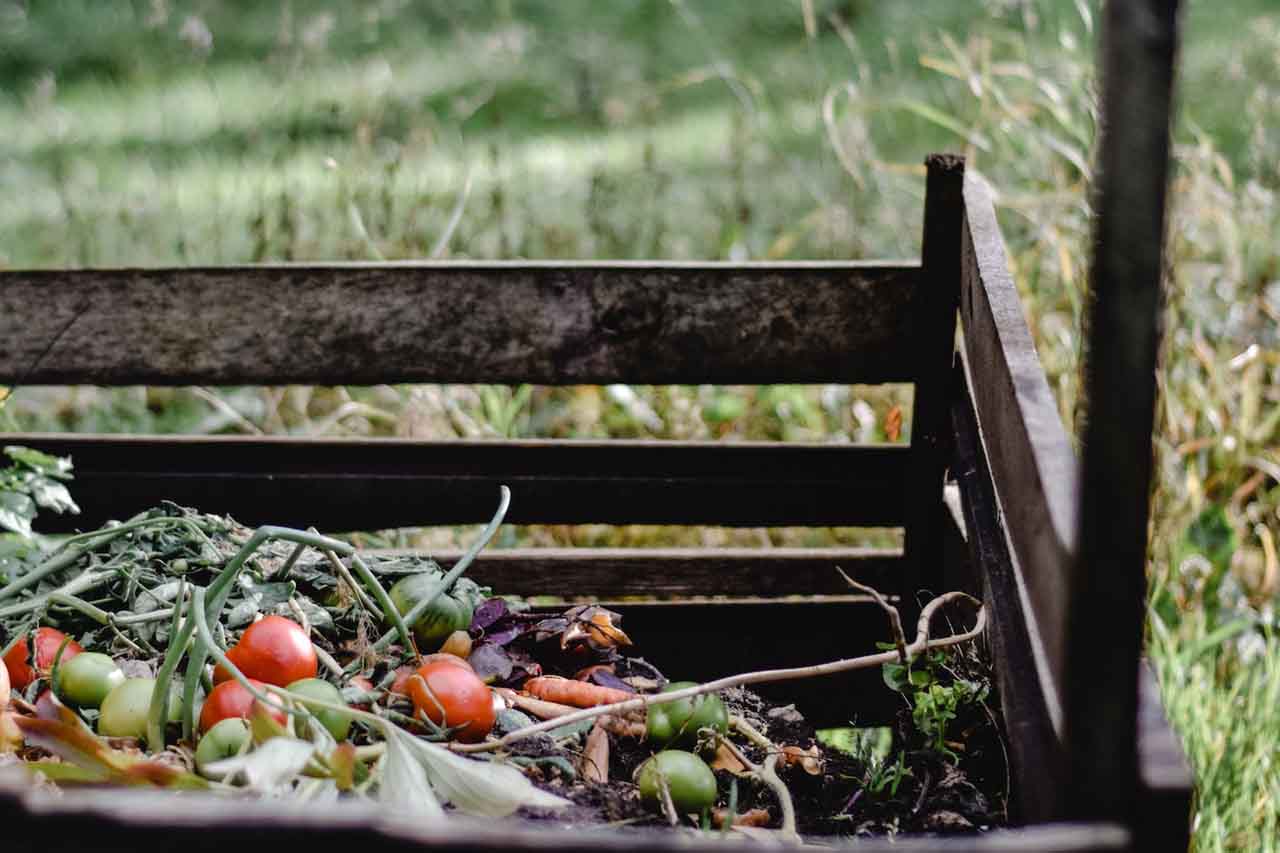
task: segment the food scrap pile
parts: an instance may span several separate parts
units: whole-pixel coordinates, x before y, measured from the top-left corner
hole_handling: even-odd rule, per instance
[[[319,533],[271,526],[250,530],[231,520],[169,503],[90,532],[48,541],[29,529],[37,509],[76,510],[66,487],[70,463],[21,448],[7,448],[12,465],[0,475],[0,524],[12,531],[0,547],[0,766],[19,764],[53,785],[143,785],[312,800],[365,797],[432,818],[456,812],[557,822],[782,834],[978,829],[1002,822],[1000,806],[971,782],[962,767],[988,767],[999,737],[994,721],[968,729],[965,760],[946,748],[900,753],[893,791],[883,792],[887,762],[824,747],[794,707],[773,705],[741,686],[717,692],[675,681],[644,660],[615,612],[593,604],[547,613],[477,585],[463,574],[500,525],[510,497],[504,488],[498,512],[468,552],[448,572],[425,556],[367,554]]]

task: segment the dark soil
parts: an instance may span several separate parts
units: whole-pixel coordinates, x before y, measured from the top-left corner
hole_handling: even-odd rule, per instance
[[[721,694],[731,713],[741,716],[777,744],[808,748],[817,745],[821,758],[821,771],[813,775],[796,763],[778,771],[792,795],[800,834],[814,836],[880,835],[901,833],[974,834],[1006,823],[1007,777],[1000,722],[991,696],[984,705],[965,707],[948,728],[951,757],[923,745],[905,705],[894,730],[890,764],[901,758],[903,767],[897,787],[888,782],[876,789],[874,769],[850,754],[818,744],[814,730],[793,707],[774,705],[749,690],[737,689]],[[654,750],[640,739],[610,736],[609,783],[587,783],[563,771],[564,762],[575,767],[586,736],[557,741],[548,737],[525,743],[517,752],[529,763],[526,772],[541,786],[571,800],[575,806],[560,813],[526,814],[526,819],[582,825],[606,825],[667,830],[667,819],[641,802],[631,774]],[[755,777],[716,770],[721,806],[726,805],[730,789],[736,784],[736,815],[760,808],[769,812],[768,828],[780,827],[780,810],[774,793]],[[758,764],[765,760],[764,749],[739,743],[744,754]]]

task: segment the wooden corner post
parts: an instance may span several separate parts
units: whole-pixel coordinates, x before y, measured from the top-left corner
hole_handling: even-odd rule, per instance
[[[916,376],[911,433],[911,460],[908,509],[905,527],[905,573],[902,590],[903,618],[910,624],[918,611],[917,595],[926,588],[936,593],[942,574],[945,510],[942,498],[944,473],[950,458],[950,395],[961,266],[961,239],[964,215],[964,158],[949,154],[932,154],[926,160],[927,176],[922,249],[922,281],[913,307],[918,325]]]
[[[1102,68],[1102,127],[1091,283],[1092,296],[1086,378],[1089,419],[1085,427],[1077,561],[1072,577],[1068,624],[1066,721],[1070,776],[1067,801],[1071,818],[1116,819],[1142,825],[1137,735],[1139,665],[1145,608],[1145,578],[1157,362],[1170,124],[1177,38],[1177,0],[1113,0],[1107,4],[1100,57]],[[1161,823],[1177,825],[1186,815],[1162,815]]]

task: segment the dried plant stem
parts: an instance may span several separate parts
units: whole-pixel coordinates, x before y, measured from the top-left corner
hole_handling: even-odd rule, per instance
[[[754,743],[767,751],[766,759],[762,765],[756,766],[724,737],[722,743],[729,743],[737,758],[741,761],[762,781],[772,789],[779,802],[782,815],[781,832],[797,840],[795,807],[788,788],[778,775],[776,769],[780,754],[780,749],[766,737],[740,717],[734,716],[730,721],[732,726]]]
[[[744,685],[801,679],[880,666],[900,660],[897,650],[841,660],[811,666],[755,671],[734,675],[691,687],[664,693],[643,695],[631,700],[586,709],[517,730],[495,740],[477,744],[450,745],[457,752],[484,752],[498,750],[524,738],[565,725],[593,718],[602,714],[621,715],[657,704],[662,704]],[[984,632],[986,620],[985,610],[979,601],[966,593],[954,591],[933,598],[923,609],[917,624],[916,639],[904,649],[909,660],[930,649],[955,645],[975,639]],[[929,635],[930,620],[940,608],[952,601],[968,601],[978,606],[975,625],[970,631],[932,640]]]
[[[908,661],[907,650],[907,643],[902,626],[900,614],[896,608],[889,604],[882,594],[870,587],[855,581],[845,573],[843,569],[837,566],[836,570],[851,587],[870,595],[875,601],[887,614],[891,630],[901,663],[905,665]]]
[[[362,606],[380,621],[385,618],[382,611],[357,582],[345,565],[333,551],[326,551],[325,555],[336,573],[351,589]]]

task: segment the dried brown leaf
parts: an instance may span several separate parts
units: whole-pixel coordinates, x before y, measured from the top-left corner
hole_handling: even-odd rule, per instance
[[[578,772],[585,781],[603,784],[608,782],[609,776],[610,748],[609,733],[598,719],[587,737],[586,746],[579,760]]]

